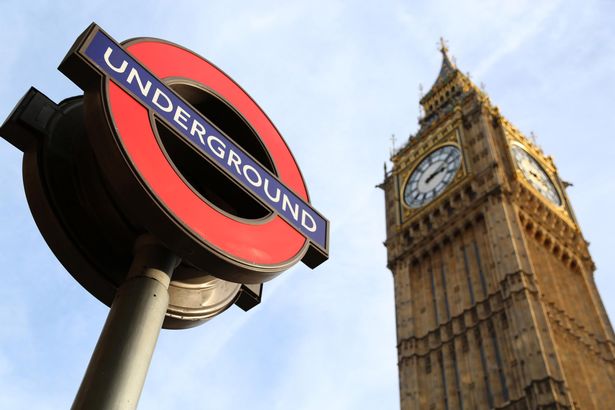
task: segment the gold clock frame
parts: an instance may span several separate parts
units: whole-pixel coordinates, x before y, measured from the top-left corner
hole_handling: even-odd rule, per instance
[[[404,174],[403,181],[399,188],[398,197],[402,207],[402,212],[404,219],[424,211],[442,200],[446,193],[458,186],[463,179],[467,176],[467,167],[465,155],[463,147],[461,143],[460,129],[456,126],[453,130],[449,131],[443,139],[428,149],[424,154],[417,158]],[[405,189],[410,178],[422,161],[434,152],[445,146],[453,146],[459,150],[461,156],[460,165],[451,181],[437,197],[417,208],[413,208],[408,205],[405,200],[404,193]]]
[[[517,180],[523,181],[524,186],[527,186],[550,206],[560,211],[565,209],[566,207],[567,198],[560,185],[561,183],[556,173],[551,171],[550,167],[529,149],[528,146],[517,140],[512,140],[509,145],[509,152],[514,168]],[[531,183],[519,167],[516,159],[513,153],[513,146],[517,146],[530,156],[540,167],[547,176],[552,185],[555,189],[560,201],[559,205],[555,203],[548,198],[535,187]]]

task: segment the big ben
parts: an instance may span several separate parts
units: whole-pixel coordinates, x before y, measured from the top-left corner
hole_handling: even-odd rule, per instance
[[[615,409],[615,336],[592,277],[595,268],[566,193],[566,183],[560,180],[554,161],[502,115],[486,94],[452,63],[442,43],[442,66],[435,82],[420,100],[423,111],[418,130],[391,158],[393,165],[381,185],[385,193],[388,263],[394,278],[400,398],[402,410],[471,409]]]

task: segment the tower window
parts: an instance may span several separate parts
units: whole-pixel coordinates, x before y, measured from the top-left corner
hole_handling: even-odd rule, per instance
[[[493,323],[490,319],[487,323],[487,327],[489,335],[493,337],[495,336],[495,330],[493,324]]]
[[[478,327],[477,327],[475,328],[474,329],[474,337],[476,341],[479,346],[483,343],[482,342],[480,331]]]
[[[501,321],[503,330],[508,328],[508,321],[507,316],[505,312],[502,312],[500,316]]]
[[[491,307],[489,303],[488,304],[488,300],[483,306],[485,313],[485,314],[489,315],[491,312]]]

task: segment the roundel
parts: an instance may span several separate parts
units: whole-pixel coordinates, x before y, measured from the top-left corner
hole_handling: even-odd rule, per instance
[[[155,196],[177,221],[206,243],[234,258],[258,265],[277,265],[296,258],[307,240],[278,215],[261,222],[252,222],[234,217],[212,205],[187,184],[170,161],[156,135],[148,110],[117,85],[108,80],[107,89],[110,114],[117,131],[117,136],[135,169],[147,184]],[[228,102],[253,128],[269,154],[282,182],[303,198],[308,199],[307,190],[297,164],[280,134],[266,115],[244,90],[214,65],[184,48],[163,41],[142,39],[131,41],[125,48],[160,79],[171,79],[175,83],[198,84]]]
[[[162,40],[143,38],[118,44],[94,25],[81,39],[59,68],[85,90],[85,116],[89,140],[110,192],[118,206],[136,228],[153,234],[191,265],[226,280],[259,283],[271,278],[300,260],[313,268],[326,259],[328,254],[328,223],[309,203],[307,189],[296,161],[279,132],[264,112],[239,85],[209,61],[182,47]]]

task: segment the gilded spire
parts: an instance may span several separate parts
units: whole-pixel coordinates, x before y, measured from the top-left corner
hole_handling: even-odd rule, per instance
[[[442,55],[442,61],[440,70],[434,83],[427,93],[421,98],[420,102],[427,113],[431,112],[433,108],[442,104],[442,102],[454,94],[456,94],[449,85],[453,82],[457,84],[456,90],[468,89],[471,85],[469,78],[460,72],[449,56],[449,48],[446,40],[441,37],[438,43],[438,48]],[[449,93],[434,99],[434,97],[444,88],[450,88]]]
[[[451,61],[448,55],[448,51],[449,51],[446,40],[442,36],[439,43],[440,47],[439,50],[442,54],[443,58],[441,68],[437,78],[434,85],[435,85],[447,79],[456,69],[455,65]]]
[[[477,87],[473,85],[469,77],[465,75],[458,69],[449,56],[448,44],[444,38],[440,38],[438,48],[442,55],[442,61],[440,70],[434,83],[424,96],[420,99],[420,103],[423,108],[424,115],[419,121],[422,127],[433,122],[440,116],[452,111],[455,103],[460,97],[470,90],[474,89],[480,92]]]

